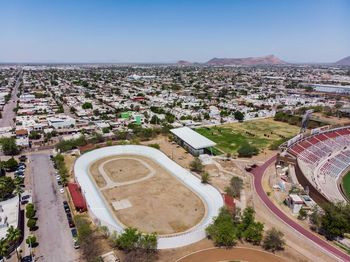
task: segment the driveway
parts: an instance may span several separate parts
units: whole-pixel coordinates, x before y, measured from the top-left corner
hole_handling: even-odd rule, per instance
[[[55,176],[53,175],[54,170],[48,153],[38,153],[29,155],[31,175],[33,201],[37,210],[38,224],[39,228],[35,233],[38,239],[39,245],[36,249],[35,252],[38,261],[62,262],[79,261],[79,252],[73,248],[72,236],[63,207],[64,195],[59,192]]]

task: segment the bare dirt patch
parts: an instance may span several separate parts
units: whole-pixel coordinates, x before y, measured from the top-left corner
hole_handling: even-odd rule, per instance
[[[143,161],[149,165],[155,172],[154,176],[136,183],[100,190],[109,204],[111,209],[120,222],[127,226],[135,227],[144,232],[156,232],[161,235],[170,234],[186,231],[200,222],[205,214],[205,206],[203,202],[197,194],[193,192],[185,185],[161,166],[149,158],[134,155],[129,157]],[[126,157],[125,155],[119,155],[104,158],[97,161],[90,166],[90,173],[94,178],[99,187],[105,186],[106,184],[102,176],[98,172],[99,165],[107,160],[115,158]],[[115,211],[111,203],[125,199],[131,203],[131,207]],[[134,163],[121,161],[112,161],[114,169],[124,169],[126,168],[133,169]],[[128,163],[131,167],[126,167]]]
[[[151,171],[140,162],[135,159],[124,157],[120,158],[118,158],[105,163],[103,167],[108,176],[110,177],[112,181],[120,183],[129,181],[134,180],[140,179],[146,176]]]

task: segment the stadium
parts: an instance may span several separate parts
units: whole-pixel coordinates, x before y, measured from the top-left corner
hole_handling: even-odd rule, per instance
[[[136,145],[121,145],[97,149],[84,154],[77,159],[74,168],[75,177],[80,186],[86,200],[89,214],[96,225],[103,225],[108,227],[110,231],[122,232],[127,227],[134,227],[145,233],[157,232],[158,236],[158,248],[163,249],[180,247],[194,243],[206,237],[205,228],[212,222],[212,218],[216,216],[223,205],[223,199],[219,191],[210,185],[202,184],[201,180],[173,161],[160,151],[151,147]]]
[[[278,155],[277,163],[281,162],[294,165],[295,169],[295,176],[298,181],[314,200],[319,203],[330,202],[349,201],[349,198],[347,189],[350,185],[343,182],[350,170],[350,126],[342,126],[338,127],[324,127],[311,130],[311,135],[300,134],[291,139],[285,144],[281,148],[283,152]]]

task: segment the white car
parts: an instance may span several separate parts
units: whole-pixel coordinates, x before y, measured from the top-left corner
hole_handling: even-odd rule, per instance
[[[60,188],[60,193],[64,193],[65,192],[64,188]]]
[[[60,180],[61,178],[60,174],[59,176],[58,174],[56,177],[57,180]]]

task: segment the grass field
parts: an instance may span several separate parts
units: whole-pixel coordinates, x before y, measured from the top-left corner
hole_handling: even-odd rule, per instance
[[[272,144],[285,138],[289,138],[295,136],[299,131],[299,127],[293,126],[286,123],[274,121],[273,119],[260,119],[262,120],[249,121],[241,123],[237,123],[227,124],[219,126],[206,128],[199,128],[194,130],[217,143],[216,148],[222,152],[235,154],[241,145],[248,143],[255,146],[260,150],[268,148]]]
[[[344,191],[345,191],[345,193],[350,200],[350,172],[348,172],[343,178],[342,182]]]

